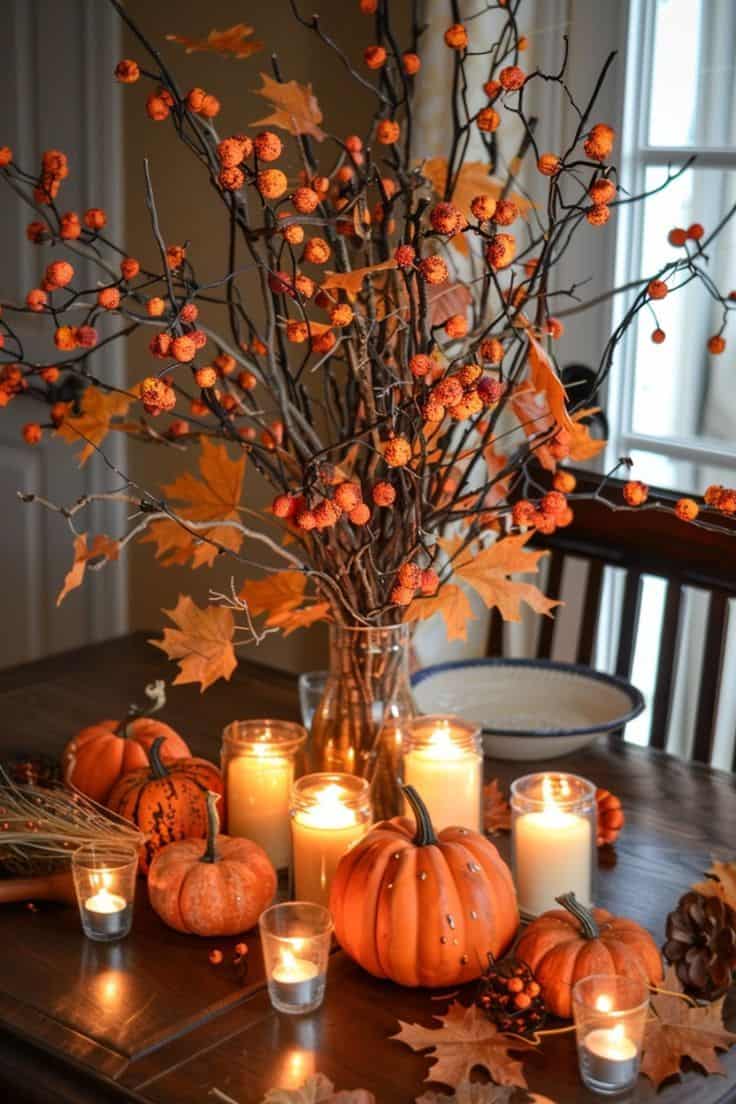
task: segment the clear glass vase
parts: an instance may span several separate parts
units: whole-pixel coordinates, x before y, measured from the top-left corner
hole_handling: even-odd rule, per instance
[[[313,771],[337,771],[360,775],[370,781],[374,817],[381,818],[396,815],[401,809],[399,774],[402,746],[408,723],[414,715],[409,673],[410,637],[409,626],[405,624],[382,627],[352,627],[333,623],[330,627],[330,666],[323,696],[312,721],[310,757]]]

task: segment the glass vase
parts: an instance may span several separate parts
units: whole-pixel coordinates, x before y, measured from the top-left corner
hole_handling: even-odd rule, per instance
[[[313,771],[343,772],[364,777],[370,782],[374,816],[378,819],[399,814],[401,807],[399,780],[402,746],[408,723],[415,714],[409,675],[410,635],[408,624],[379,627],[352,627],[333,623],[330,627],[330,663],[324,693],[312,721],[310,754]]]

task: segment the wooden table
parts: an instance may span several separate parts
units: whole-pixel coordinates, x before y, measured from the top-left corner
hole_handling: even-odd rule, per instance
[[[76,910],[53,905],[3,907],[0,911],[0,1086],[13,1104],[134,1100],[155,1104],[206,1104],[214,1087],[243,1104],[258,1104],[269,1087],[298,1085],[309,1072],[322,1071],[341,1088],[370,1088],[380,1104],[408,1104],[423,1092],[429,1061],[390,1039],[399,1019],[430,1024],[432,1014],[446,1007],[424,991],[405,991],[366,975],[339,951],[332,955],[325,1004],[319,1012],[305,1017],[280,1016],[269,1007],[257,939],[249,935],[250,965],[244,981],[229,963],[235,939],[201,940],[168,931],[148,908],[144,887],[139,885],[133,934],[120,944],[96,945],[83,939]],[[634,747],[603,742],[554,765],[579,772],[622,796],[628,816],[615,867],[599,872],[599,903],[637,919],[662,939],[664,918],[681,893],[705,870],[712,856],[730,857],[736,840],[736,789],[733,777]],[[35,751],[57,753],[73,730],[101,717],[122,715],[149,680],[173,674],[165,659],[138,635],[0,673],[0,714],[3,720],[2,757]],[[202,696],[192,687],[172,688],[165,717],[189,739],[193,752],[217,759],[221,727],[235,716],[298,716],[294,677],[243,661],[229,684],[219,683]],[[531,1088],[565,1104],[597,1101],[579,1082],[571,1034],[546,1039],[542,1052],[524,1060]],[[736,1102],[736,1047],[722,1058],[728,1077],[703,1077],[693,1070],[658,1095],[663,1104]],[[522,769],[509,763],[486,762],[486,772],[508,784]],[[627,1101],[652,1101],[656,1094],[642,1077]],[[209,965],[208,953],[216,945],[225,952],[225,962],[218,968]],[[736,1028],[736,1001],[731,1001],[728,1024]],[[509,840],[500,836],[500,849],[507,853]]]

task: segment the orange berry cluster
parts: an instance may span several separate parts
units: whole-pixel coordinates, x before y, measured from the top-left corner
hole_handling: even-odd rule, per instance
[[[527,965],[513,960],[505,960],[497,964],[489,954],[490,965],[480,981],[477,999],[478,1004],[501,1032],[511,1032],[519,1035],[532,1034],[543,1026],[546,1016],[546,1009],[540,985]]]
[[[408,606],[417,592],[425,596],[431,596],[435,594],[440,584],[439,574],[432,568],[423,569],[414,562],[408,561],[401,565],[396,576],[396,580],[390,594],[390,601],[394,604],[401,606]]]
[[[721,485],[710,485],[706,490],[704,494],[704,500],[706,505],[728,516],[736,516],[736,489],[732,488],[728,488]]]
[[[535,528],[538,532],[549,535],[555,532],[557,528],[564,528],[572,523],[574,515],[566,497],[567,491],[561,488],[574,489],[575,483],[574,478],[568,473],[564,473],[568,478],[559,480],[554,489],[546,493],[537,504],[528,499],[517,500],[513,505],[511,515],[514,526],[521,528]]]

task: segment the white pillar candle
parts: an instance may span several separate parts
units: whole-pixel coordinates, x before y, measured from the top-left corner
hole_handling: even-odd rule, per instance
[[[328,905],[331,882],[339,861],[352,844],[361,838],[367,829],[369,818],[369,791],[367,782],[354,776],[334,774],[318,774],[301,779],[295,788],[291,821],[292,831],[294,875],[294,895],[295,899]]]
[[[403,781],[417,791],[426,805],[436,832],[451,826],[465,827],[481,832],[482,756],[477,729],[453,718],[423,717],[413,723],[403,761]]]

